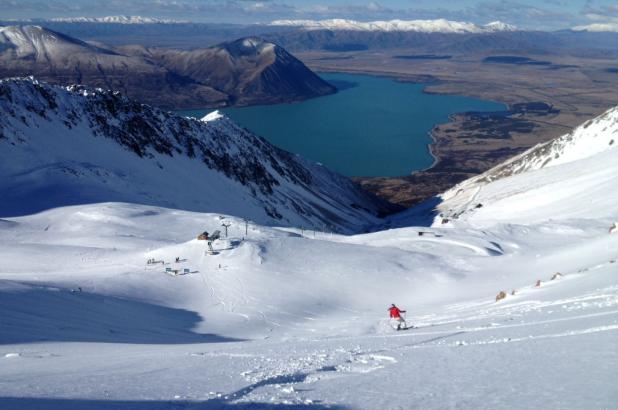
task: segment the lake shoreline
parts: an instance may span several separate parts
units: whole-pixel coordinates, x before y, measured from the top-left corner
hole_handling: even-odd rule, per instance
[[[466,147],[456,143],[465,129],[473,128],[480,123],[474,116],[475,112],[463,111],[448,115],[447,121],[435,123],[433,127],[428,133],[431,142],[427,144],[427,151],[433,160],[430,166],[399,176],[390,177],[386,176],[351,176],[352,180],[366,190],[397,205],[408,208],[446,191],[458,183],[482,173],[507,159],[523,151],[529,147],[513,149],[501,147],[499,143],[491,143],[495,149],[488,149],[480,155],[474,146]],[[384,72],[368,70],[325,70],[320,68],[316,72],[355,74],[386,78],[403,83],[423,84],[422,93],[432,95],[453,95],[479,99],[477,95],[428,89],[439,85],[445,85],[449,82],[433,77],[433,81],[425,82],[428,76],[410,75],[393,72]],[[516,113],[512,106],[527,103],[510,104],[506,102],[483,98],[483,100],[502,105],[503,109],[487,114],[498,120],[508,119]],[[475,167],[466,166],[467,156],[478,156]],[[460,145],[455,151],[448,148],[454,145]],[[548,113],[538,113],[541,117]],[[491,128],[483,130],[491,131]]]
[[[555,108],[539,111],[535,109],[520,111],[510,116],[496,116],[493,123],[482,119],[468,117],[467,126],[462,116],[455,116],[447,122],[438,123],[432,131],[431,152],[438,159],[431,168],[413,174],[390,178],[353,178],[368,190],[386,199],[404,206],[409,206],[445,191],[461,180],[483,172],[525,149],[568,133],[576,126],[615,105],[618,85],[607,71],[608,65],[616,66],[610,55],[599,60],[586,57],[553,55],[550,61],[559,67],[548,72],[547,66],[519,64],[488,64],[484,62],[487,54],[454,53],[448,60],[419,60],[411,61],[395,58],[400,54],[412,51],[396,49],[365,52],[334,53],[325,51],[307,51],[296,54],[308,67],[317,72],[348,72],[389,77],[397,81],[424,82],[429,78],[434,79],[423,88],[425,93],[469,96],[502,103],[509,111],[521,104],[541,104]],[[472,135],[471,128],[478,125],[479,139]],[[457,146],[449,147],[446,143],[447,139]],[[345,60],[330,59],[334,56]],[[492,135],[491,130],[496,130],[496,135]],[[539,56],[527,55],[533,59]]]
[[[375,75],[341,72],[318,72],[327,82],[347,84],[338,93],[309,100],[299,104],[262,105],[250,107],[225,109],[221,110],[236,122],[268,140],[276,146],[322,164],[344,175],[352,177],[360,174],[372,177],[396,177],[430,169],[441,161],[440,152],[432,149],[434,143],[433,132],[437,124],[450,121],[452,115],[469,110],[488,112],[503,108],[503,104],[459,95],[440,95],[425,92],[427,84],[405,81],[392,76]],[[202,116],[206,111],[191,112],[182,110],[181,115]]]
[[[315,70],[317,74],[324,73],[332,73],[351,74],[366,75],[374,77],[391,79],[397,82],[405,83],[424,84],[422,92],[429,95],[452,95],[473,98],[481,98],[476,95],[430,90],[429,87],[448,83],[446,81],[430,75],[417,75],[394,72],[376,71],[372,70],[340,69],[334,69],[320,68]],[[427,146],[428,153],[433,159],[432,164],[426,168],[418,170],[412,171],[408,174],[392,177],[393,178],[405,177],[419,173],[430,172],[434,168],[442,161],[449,158],[442,156],[434,150],[435,145],[439,142],[435,133],[440,126],[455,123],[455,115],[464,115],[465,111],[449,115],[447,121],[436,123],[428,133],[431,141]],[[482,100],[499,104],[504,105],[504,112],[511,112],[511,106],[507,102],[491,99],[482,98]],[[353,179],[360,180],[370,178],[391,178],[387,176],[378,176],[374,177],[362,176],[352,176]]]
[[[533,135],[538,128],[538,119],[534,121],[521,115],[512,109],[482,114],[471,112],[465,112],[451,115],[448,122],[437,124],[430,133],[433,142],[427,147],[435,160],[431,167],[398,177],[390,178],[355,177],[353,180],[367,190],[398,205],[410,207],[445,191],[463,180],[480,174],[529,148],[528,144],[524,145],[510,146],[502,141],[511,141],[511,133],[516,132]],[[541,118],[557,114],[551,112],[541,113],[535,115]]]

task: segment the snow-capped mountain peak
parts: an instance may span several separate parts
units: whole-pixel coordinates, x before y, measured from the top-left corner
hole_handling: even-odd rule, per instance
[[[487,29],[489,31],[516,31],[517,27],[513,25],[499,21],[494,21],[484,25],[482,26]]]
[[[0,50],[3,48],[13,49],[17,57],[22,59],[30,56],[36,59],[54,60],[54,59],[72,55],[76,53],[94,53],[113,54],[111,51],[98,48],[80,40],[65,35],[49,29],[36,25],[27,25],[23,26],[10,26],[0,27]]]
[[[397,20],[383,21],[361,22],[353,20],[341,19],[330,19],[326,20],[277,20],[269,23],[274,26],[286,26],[297,27],[309,30],[338,30],[361,31],[408,32],[467,33],[482,33],[502,31],[514,31],[517,27],[498,21],[492,22],[483,26],[472,23],[456,21],[452,21],[444,19],[426,20]]]

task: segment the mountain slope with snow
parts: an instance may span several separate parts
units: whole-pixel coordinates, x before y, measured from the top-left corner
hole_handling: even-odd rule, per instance
[[[432,227],[409,226],[350,236],[291,228],[272,228],[220,213],[191,212],[133,203],[98,203],[59,207],[35,214],[0,219],[0,405],[1,409],[273,409],[518,408],[614,408],[618,334],[618,233],[608,233],[608,226],[618,220],[618,166],[615,144],[609,144],[616,131],[615,110],[611,111],[548,145],[539,146],[511,161],[508,173],[470,180],[444,195],[442,205],[459,213],[458,219]],[[239,205],[239,217],[252,212],[255,199],[281,200],[276,209],[288,216],[283,196],[294,193],[316,206],[310,189],[318,183],[293,184],[306,169],[339,187],[333,174],[268,147],[215,112],[200,122],[177,118],[112,94],[77,88],[72,91],[25,81],[7,81],[0,88],[5,128],[0,136],[0,164],[3,187],[3,206],[13,203],[26,209],[30,205],[20,190],[31,189],[41,180],[82,181],[94,191],[122,176],[109,174],[110,158],[136,183],[126,189],[150,192],[142,168],[158,179],[158,193],[201,202],[205,196],[225,196],[226,206]],[[241,171],[231,166],[227,179],[216,180],[223,152],[230,155],[228,163],[247,160],[247,152],[255,153],[269,173],[240,187]],[[417,327],[397,332],[386,315],[391,302],[407,311],[406,322]],[[195,234],[220,229],[222,223],[229,225],[228,236],[214,242],[212,252]],[[267,189],[257,182],[270,175],[280,182],[271,196],[250,197],[247,191]],[[323,201],[339,201],[323,212],[343,206],[344,191],[323,191]],[[138,129],[159,129],[150,135],[124,129],[140,119]],[[75,150],[82,153],[82,164],[65,163]],[[5,173],[16,161],[24,161],[20,172]],[[214,161],[207,172],[197,157]],[[54,157],[49,167],[38,167],[42,160]],[[185,158],[191,145],[197,159]],[[197,181],[216,186],[208,192]],[[271,171],[278,163],[285,175]],[[85,165],[96,158],[99,167]]]
[[[120,91],[141,101],[162,105],[175,101],[180,107],[184,103],[221,105],[228,99],[225,94],[205,84],[198,84],[155,64],[140,56],[124,55],[108,49],[94,46],[75,38],[38,26],[9,26],[0,28],[0,77],[17,77],[33,75],[42,80],[61,85],[67,85],[76,83]]]
[[[8,27],[0,27],[0,44],[6,49],[14,51],[14,55],[19,58],[25,58],[38,61],[50,60],[57,64],[63,59],[69,58],[72,54],[93,53],[100,53],[106,55],[113,55],[113,52],[90,45],[80,40],[69,37],[59,33],[44,29],[38,26],[10,26]]]
[[[455,221],[476,226],[503,222],[528,223],[552,219],[584,218],[591,215],[600,220],[614,216],[618,197],[618,125],[618,107],[614,107],[603,114],[586,122],[569,133],[550,141],[537,145],[478,176],[468,179],[441,195],[436,210],[440,214],[433,224]],[[397,223],[405,223],[405,216]],[[411,210],[408,215],[419,211]]]
[[[221,212],[250,218],[260,223],[353,230],[376,221],[376,215],[387,209],[382,202],[360,190],[346,178],[275,147],[220,115],[209,115],[202,121],[179,117],[136,102],[115,93],[76,86],[65,88],[43,84],[31,79],[0,80],[0,190],[4,199],[0,205],[0,216],[25,214],[63,205],[95,202],[118,201],[160,205],[182,209]]]
[[[242,219],[129,204],[107,203],[60,208],[21,218],[3,218],[0,228],[0,309],[3,313],[0,336],[0,408],[65,409],[70,408],[143,409],[213,408],[218,409],[292,408],[300,406],[321,409],[459,408],[492,409],[500,406],[530,408],[547,405],[579,409],[612,407],[615,402],[616,345],[618,338],[617,234],[608,235],[605,223],[594,218],[560,223],[552,222],[478,230],[471,228],[406,228],[349,237],[319,232],[284,231],[251,224],[246,235]],[[229,238],[214,242],[214,254],[207,253],[205,243],[194,239],[196,232],[217,229],[223,221],[230,223]],[[407,321],[419,328],[398,332],[391,328],[385,310],[393,302],[407,310]],[[499,291],[506,291],[508,298],[496,303],[494,298]],[[148,266],[148,258],[161,262]],[[550,281],[556,271],[563,275]]]

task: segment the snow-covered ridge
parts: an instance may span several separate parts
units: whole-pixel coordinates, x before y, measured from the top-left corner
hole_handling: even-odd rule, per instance
[[[10,26],[0,27],[0,45],[15,49],[15,51],[20,58],[31,55],[41,58],[50,58],[53,56],[69,55],[73,53],[87,51],[94,51],[106,53],[113,53],[110,51],[97,48],[82,41],[42,27],[37,25],[28,25],[24,26]]]
[[[618,107],[614,107],[597,117],[584,123],[569,133],[548,142],[539,144],[478,176],[466,180],[441,195],[438,209],[441,214],[436,223],[440,224],[445,220],[466,219],[474,224],[505,221],[522,221],[526,223],[555,218],[582,218],[592,214],[600,218],[612,214],[618,202],[618,132]]]
[[[452,21],[444,19],[428,20],[397,20],[383,21],[361,22],[353,20],[341,19],[331,19],[327,20],[276,20],[270,23],[270,25],[277,26],[286,26],[299,27],[309,30],[315,30],[319,29],[328,30],[376,31],[393,32],[426,32],[449,33],[483,33],[503,31],[514,31],[518,29],[515,26],[498,21],[491,22],[485,25],[478,25],[473,23],[456,21]]]
[[[118,15],[116,16],[94,17],[63,17],[53,18],[48,21],[54,22],[83,23],[100,23],[123,24],[175,24],[186,23],[189,21],[156,18],[137,16]]]
[[[601,115],[582,124],[569,133],[547,142],[539,144],[495,167],[473,179],[480,181],[487,182],[507,176],[547,167],[554,166],[590,157],[601,152],[618,147],[618,106],[610,109]]]
[[[324,227],[345,231],[358,229],[377,220],[374,215],[384,210],[381,202],[357,188],[349,179],[273,146],[263,139],[240,127],[219,112],[208,115],[203,121],[181,117],[131,100],[115,92],[77,86],[63,87],[53,86],[28,78],[0,80],[0,192],[5,200],[0,206],[0,215],[26,213],[68,204],[115,201],[149,204],[199,211],[221,212],[249,218],[264,224]]]

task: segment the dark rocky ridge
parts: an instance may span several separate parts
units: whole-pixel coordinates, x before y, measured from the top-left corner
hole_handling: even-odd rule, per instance
[[[82,86],[61,87],[44,84],[31,78],[0,80],[0,160],[3,164],[0,177],[0,193],[5,200],[0,206],[0,215],[9,215],[29,210],[33,212],[52,207],[83,203],[118,201],[148,204],[206,212],[224,212],[253,219],[261,223],[333,229],[350,232],[376,223],[378,216],[396,208],[358,188],[349,179],[273,146],[263,139],[238,126],[225,117],[215,116],[206,122],[177,116],[127,98],[116,92],[96,90]]]

